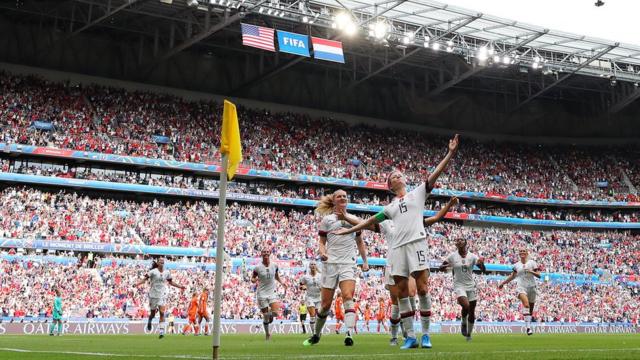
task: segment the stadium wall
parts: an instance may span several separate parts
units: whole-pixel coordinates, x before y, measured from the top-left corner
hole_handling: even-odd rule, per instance
[[[66,335],[129,335],[158,333],[157,324],[154,324],[151,331],[146,330],[145,322],[140,321],[112,320],[102,321],[87,320],[83,321],[64,322],[62,332]],[[532,326],[535,333],[566,333],[570,334],[579,333],[603,333],[626,334],[640,333],[640,327],[625,323],[537,323]],[[47,335],[49,323],[42,321],[26,322],[0,323],[0,335]],[[515,323],[477,322],[474,329],[474,333],[493,334],[526,334],[526,328],[525,323]],[[262,321],[223,321],[221,325],[222,334],[259,334],[263,333]],[[271,328],[271,334],[301,334],[301,324],[297,321],[275,321]],[[447,323],[431,323],[431,333],[460,334],[460,323],[445,322]],[[365,328],[364,321],[359,321],[358,326],[359,333],[376,333],[377,322],[371,321],[369,328]],[[324,334],[332,333],[333,323],[329,322],[323,330]],[[181,326],[185,324],[184,319],[176,321],[177,331],[181,331]],[[417,332],[420,324],[415,324]]]
[[[4,62],[0,62],[0,70],[4,70],[14,74],[31,75],[37,75],[49,80],[59,82],[69,81],[71,85],[81,84],[86,85],[96,84],[100,85],[126,89],[130,91],[146,91],[177,96],[191,101],[210,100],[221,103],[225,99],[230,99],[238,104],[255,109],[264,109],[274,112],[288,112],[305,114],[315,118],[331,118],[340,120],[352,125],[364,124],[384,128],[396,128],[443,136],[450,136],[456,133],[481,141],[511,142],[548,145],[561,144],[600,146],[615,145],[640,144],[640,137],[583,137],[579,138],[565,137],[532,137],[513,135],[506,135],[495,133],[490,134],[478,132],[442,128],[426,126],[410,123],[380,119],[330,111],[321,110],[235,97],[231,97],[170,87],[128,81],[35,67]]]

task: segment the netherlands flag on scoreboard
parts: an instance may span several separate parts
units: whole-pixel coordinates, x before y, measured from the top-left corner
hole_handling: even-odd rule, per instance
[[[342,43],[338,41],[334,41],[320,38],[312,37],[312,41],[314,53],[315,58],[334,62],[345,63],[344,58],[342,46]]]

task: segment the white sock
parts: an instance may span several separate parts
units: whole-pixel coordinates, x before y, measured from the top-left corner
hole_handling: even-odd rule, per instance
[[[428,334],[430,326],[431,308],[431,304],[432,305],[430,296],[427,294],[419,296],[420,310],[422,330],[423,334]]]
[[[400,318],[400,313],[398,305],[393,304],[391,308],[390,323],[391,333],[391,337],[393,338],[397,338],[398,329],[400,324],[401,319]]]
[[[355,304],[353,300],[351,299],[352,300],[348,300],[344,301],[345,317],[345,324],[347,328],[347,335],[350,336],[350,331],[354,329],[356,325],[356,321]]]
[[[407,334],[407,337],[415,338],[415,332],[413,327],[414,319],[414,312],[412,311],[409,298],[403,298],[399,300],[399,309],[402,323]]]
[[[163,321],[159,323],[159,332],[160,334],[164,334],[165,332],[165,322]]]
[[[315,333],[316,316],[310,316],[309,326],[311,334]]]

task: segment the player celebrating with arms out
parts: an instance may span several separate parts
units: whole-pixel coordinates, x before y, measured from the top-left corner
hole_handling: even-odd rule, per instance
[[[317,265],[314,261],[309,264],[309,272],[300,278],[300,290],[306,290],[305,304],[310,318],[309,322],[311,334],[315,334],[315,329],[317,310],[320,306],[321,282],[321,276],[317,269]],[[302,327],[305,326],[303,321]]]
[[[266,249],[261,250],[262,263],[254,268],[251,280],[252,283],[257,284],[257,301],[262,314],[266,340],[270,340],[270,326],[278,312],[279,308],[279,303],[276,297],[276,290],[275,281],[279,282],[284,288],[284,285],[280,277],[278,266],[270,261],[270,256],[271,252]]]
[[[529,336],[533,334],[533,330],[531,328],[531,324],[535,302],[537,294],[535,278],[540,278],[541,276],[539,272],[537,263],[533,260],[528,260],[528,251],[526,248],[522,248],[519,252],[520,261],[514,264],[512,274],[499,284],[498,288],[502,290],[504,286],[515,278],[516,280],[517,286],[516,290],[518,299],[522,302],[522,311],[527,327],[526,331]]]
[[[150,313],[146,330],[151,331],[152,327],[152,321],[155,316],[156,312],[159,312],[159,338],[162,339],[165,333],[165,301],[167,293],[166,283],[174,287],[184,290],[186,288],[173,282],[171,275],[169,271],[164,271],[165,258],[160,258],[153,262],[151,270],[146,274],[142,280],[135,285],[137,287],[149,280],[150,284],[149,297],[149,301]]]
[[[433,188],[438,178],[458,149],[459,138],[457,134],[448,144],[448,153],[429,176],[426,182],[418,186],[409,193],[406,189],[406,179],[402,172],[395,170],[389,175],[387,183],[389,188],[396,196],[381,212],[351,228],[335,231],[335,235],[343,235],[364,229],[388,219],[394,220],[394,242],[388,257],[391,267],[391,274],[398,289],[399,295],[399,308],[404,329],[408,334],[402,349],[417,348],[418,344],[413,327],[413,316],[409,296],[408,277],[415,277],[419,300],[422,328],[421,344],[423,348],[432,348],[429,333],[431,310],[431,299],[428,293],[429,265],[427,258],[429,254],[423,219],[423,214],[426,198]],[[450,208],[457,203],[457,198],[452,198],[450,202],[435,216],[434,220],[443,217]]]
[[[461,329],[462,335],[466,337],[467,341],[471,341],[471,336],[475,322],[475,310],[477,302],[477,287],[472,275],[474,266],[477,265],[483,273],[486,271],[483,258],[479,257],[475,254],[468,252],[466,239],[462,238],[457,238],[455,244],[457,251],[451,252],[440,267],[441,272],[449,268],[453,269],[454,289],[458,302],[461,307]]]
[[[315,331],[312,337],[302,343],[306,346],[317,344],[320,340],[321,333],[331,308],[335,289],[339,287],[344,306],[346,331],[346,336],[344,342],[346,346],[353,346],[352,332],[355,332],[356,320],[356,310],[353,298],[355,293],[356,277],[356,260],[358,251],[363,261],[363,271],[368,271],[367,252],[360,233],[354,234],[337,235],[332,232],[349,225],[347,222],[339,219],[335,213],[337,209],[345,209],[347,205],[347,193],[342,190],[336,190],[333,194],[322,197],[316,209],[316,213],[323,216],[319,228],[319,253],[324,264],[322,273],[321,308],[318,314]]]

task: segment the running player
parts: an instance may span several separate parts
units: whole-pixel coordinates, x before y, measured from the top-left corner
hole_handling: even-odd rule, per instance
[[[340,290],[337,291],[335,302],[334,305],[334,313],[336,322],[335,329],[335,334],[339,334],[341,327],[344,322],[345,319],[343,307],[343,302]],[[314,333],[315,335],[315,330]]]
[[[483,258],[479,257],[475,254],[468,252],[466,239],[462,238],[457,238],[455,244],[457,251],[450,253],[439,269],[443,271],[450,267],[453,271],[454,285],[454,290],[458,302],[461,307],[461,329],[462,335],[466,337],[467,341],[470,341],[475,322],[475,310],[477,302],[477,289],[475,281],[472,275],[474,266],[477,265],[483,273],[486,271]]]
[[[314,335],[315,329],[317,310],[320,306],[321,280],[321,276],[317,268],[317,264],[314,262],[310,262],[309,267],[308,274],[303,276],[300,281],[300,290],[306,290],[306,295],[305,302],[309,316],[310,332]],[[303,327],[304,329],[304,322]]]
[[[458,149],[459,139],[457,134],[449,143],[447,154],[426,181],[411,191],[407,193],[405,176],[398,170],[392,171],[387,180],[388,187],[397,196],[381,212],[358,225],[345,229],[334,231],[334,235],[344,235],[352,233],[388,219],[394,220],[394,244],[389,254],[388,258],[391,265],[391,273],[399,290],[399,307],[404,328],[408,335],[401,349],[417,348],[418,344],[413,327],[413,316],[409,296],[408,278],[412,276],[416,279],[417,291],[419,296],[422,331],[421,344],[423,348],[432,348],[429,333],[431,310],[431,299],[428,293],[429,265],[427,257],[429,252],[423,220],[424,205],[427,197],[435,185],[436,181]],[[427,220],[428,225],[442,218],[451,207],[457,203],[457,198],[452,198],[446,206],[439,211],[437,215]]]
[[[156,312],[159,312],[159,338],[162,339],[165,333],[165,300],[167,293],[166,283],[174,287],[184,290],[186,288],[173,282],[171,275],[169,271],[164,271],[164,258],[159,258],[153,262],[151,270],[136,284],[136,288],[149,280],[150,284],[149,297],[149,301],[150,313],[147,325],[147,330],[151,332],[152,326],[152,321],[155,316]]]
[[[284,285],[280,277],[278,268],[276,264],[270,261],[270,250],[263,249],[261,252],[262,259],[262,263],[258,265],[254,268],[251,282],[257,285],[257,301],[263,317],[263,324],[265,332],[265,339],[269,341],[271,336],[269,326],[273,321],[279,310],[279,303],[276,297],[276,281],[280,283],[284,288]]]
[[[377,327],[377,332],[380,333],[381,328],[381,324],[386,333],[389,330],[386,323],[386,317],[388,312],[388,308],[387,304],[384,300],[384,298],[380,297],[378,303],[378,308],[376,313]]]
[[[198,310],[198,293],[194,292],[188,308],[188,324],[184,328],[182,334],[185,335],[191,331],[193,331],[194,335],[197,336],[199,335],[199,323],[196,322],[197,318]]]
[[[516,291],[518,299],[522,302],[522,311],[527,327],[526,331],[529,336],[533,334],[531,323],[537,294],[535,278],[540,278],[541,276],[538,269],[538,264],[533,260],[528,259],[528,251],[526,248],[522,248],[519,252],[520,261],[514,264],[512,274],[499,284],[498,288],[501,289],[515,278],[517,286]]]
[[[353,300],[356,282],[356,260],[358,252],[363,260],[362,270],[368,272],[367,252],[360,234],[338,235],[332,232],[349,225],[346,221],[340,220],[334,212],[338,209],[345,209],[347,205],[347,193],[342,190],[337,190],[333,194],[325,196],[319,201],[316,212],[323,217],[319,227],[319,251],[321,259],[324,262],[322,276],[321,305],[316,324],[316,330],[312,337],[305,341],[304,345],[308,346],[318,343],[327,317],[331,308],[334,293],[336,288],[340,288],[345,311],[345,324],[347,328],[344,344],[349,347],[353,345],[352,331],[355,331],[356,321],[355,304]]]
[[[56,288],[55,291],[56,297],[55,295],[52,316],[52,322],[49,327],[49,335],[52,336],[54,335],[54,330],[57,324],[57,334],[59,337],[62,333],[63,328],[62,323],[62,318],[63,312],[61,294],[60,290]]]
[[[198,308],[197,325],[199,328],[204,318],[205,321],[203,334],[208,337],[209,333],[209,329],[210,317],[207,305],[208,305],[208,289],[205,287],[199,297]]]

